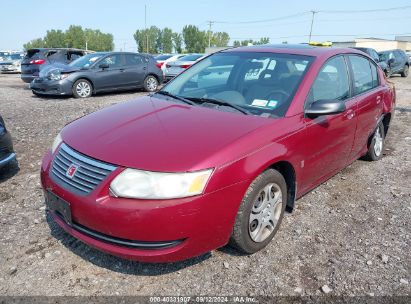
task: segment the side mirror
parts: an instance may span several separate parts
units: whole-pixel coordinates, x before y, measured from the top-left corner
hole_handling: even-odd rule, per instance
[[[306,116],[312,118],[318,117],[318,116],[334,114],[343,113],[346,109],[345,104],[343,101],[337,100],[320,100],[311,104],[305,111]]]
[[[394,58],[390,58],[387,63],[389,64],[387,65],[391,65],[395,62]]]
[[[103,63],[99,65],[99,68],[104,69],[110,68],[108,67],[110,66],[106,63]]]

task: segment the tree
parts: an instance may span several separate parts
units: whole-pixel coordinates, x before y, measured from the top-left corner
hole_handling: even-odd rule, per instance
[[[61,30],[48,30],[45,37],[36,39],[35,39],[23,45],[25,49],[40,47],[49,47],[53,48],[62,47],[68,47],[84,49],[87,47],[88,49],[96,51],[112,51],[114,48],[113,35],[108,33],[104,33],[99,30],[89,29],[85,29],[83,30],[81,26],[72,25],[64,32]]]
[[[44,38],[38,38],[30,41],[23,45],[23,47],[26,51],[27,50],[34,48],[40,48],[45,47],[45,43],[43,39]]]
[[[228,45],[230,38],[228,33],[224,32],[213,32],[211,38],[211,46],[218,47],[224,47]]]
[[[200,31],[197,26],[191,25],[186,25],[183,29],[182,34],[187,52],[192,53],[201,53],[205,52],[205,49],[208,44],[207,33],[208,32]]]
[[[173,51],[173,32],[171,29],[166,27],[161,32],[161,38],[162,52],[165,53],[172,53]]]
[[[182,53],[182,48],[183,38],[181,34],[177,33],[173,33],[172,37],[173,45],[174,49],[176,53]]]
[[[158,49],[159,47],[158,43],[159,37],[161,33],[160,29],[155,26],[151,26],[150,28],[141,30],[137,30],[134,35],[133,35],[138,47],[138,51],[141,52],[145,52],[154,54],[162,51]]]
[[[84,49],[86,46],[86,41],[85,37],[84,32],[81,26],[73,25],[71,25],[67,31],[66,29],[65,36],[65,42],[67,47],[74,48]]]
[[[255,45],[259,45],[268,44],[270,41],[271,40],[267,37],[263,37],[257,42],[258,41],[254,42]]]
[[[65,43],[65,33],[61,30],[57,30],[51,29],[53,30],[48,30],[44,39],[45,46],[51,48],[61,48],[66,46]]]
[[[111,51],[114,49],[113,36],[112,34],[104,33],[103,34],[100,30],[86,29],[85,28],[84,33],[85,40],[87,44],[87,49],[93,50],[96,51]]]

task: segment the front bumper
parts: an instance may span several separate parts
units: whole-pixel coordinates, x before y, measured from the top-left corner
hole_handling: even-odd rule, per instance
[[[1,135],[0,136],[0,168],[2,168],[16,159],[16,155],[13,150],[12,140],[10,135],[11,134],[7,132]]]
[[[87,195],[76,195],[56,183],[49,174],[52,157],[50,152],[44,157],[41,172],[41,182],[45,191],[49,191],[69,203],[72,217],[72,224],[67,224],[59,214],[52,211],[52,215],[57,224],[74,237],[98,249],[123,258],[146,262],[172,262],[186,259],[200,255],[227,244],[239,205],[248,185],[246,182],[238,183],[214,192],[190,198],[163,200],[143,200],[118,198],[110,196],[108,188],[111,182],[124,168],[118,168],[109,175],[94,191]],[[123,241],[136,243],[142,246],[131,246],[119,243]]]
[[[30,84],[30,89],[34,92],[38,94],[47,95],[72,95],[72,89],[73,83],[70,81],[66,79],[61,80],[57,81],[49,80],[48,79],[36,78]]]

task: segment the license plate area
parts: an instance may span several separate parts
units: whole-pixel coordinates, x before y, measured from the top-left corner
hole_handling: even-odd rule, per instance
[[[71,208],[69,203],[52,193],[48,191],[47,190],[45,197],[46,205],[49,210],[59,213],[67,224],[71,225],[72,221]]]

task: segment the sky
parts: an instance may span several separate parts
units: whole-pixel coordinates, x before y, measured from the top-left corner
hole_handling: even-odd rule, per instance
[[[2,3],[0,23],[0,50],[20,50],[27,41],[44,36],[48,29],[67,29],[71,24],[80,25],[84,28],[98,29],[114,34],[115,50],[136,51],[136,44],[132,33],[145,27],[145,18],[144,7],[147,6],[147,26],[155,25],[160,28],[169,27],[180,33],[185,24],[193,24],[204,30],[208,29],[208,21],[215,21],[212,26],[212,31],[227,31],[232,40],[258,39],[262,37],[269,37],[271,43],[280,43],[284,41],[291,43],[308,42],[312,14],[308,11],[320,11],[315,15],[312,41],[347,41],[360,37],[372,37],[393,39],[395,35],[406,34],[411,35],[411,5],[409,0],[388,1],[376,0],[347,0],[341,1],[319,0],[304,1],[252,0],[210,0],[206,1],[194,0],[176,0],[172,1],[158,0],[153,1],[123,0],[110,1],[104,0],[44,0],[40,1],[26,0],[13,0]],[[392,10],[386,8],[410,6],[406,9]],[[370,12],[358,12],[358,10],[379,10],[385,10]]]

